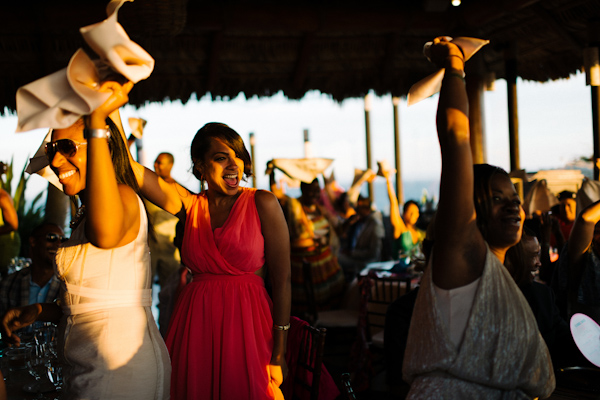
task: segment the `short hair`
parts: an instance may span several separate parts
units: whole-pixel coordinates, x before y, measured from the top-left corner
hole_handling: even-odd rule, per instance
[[[163,153],[158,154],[157,159],[161,156],[166,156],[169,162],[169,163],[174,164],[174,157],[171,153],[165,152],[161,152]]]
[[[225,124],[214,122],[206,124],[198,130],[192,142],[190,151],[193,168],[193,174],[199,181],[203,181],[202,173],[198,171],[197,167],[204,164],[206,156],[214,139],[219,139],[234,151],[239,158],[244,162],[244,178],[252,177],[252,164],[250,155],[247,150],[241,137],[237,132]]]

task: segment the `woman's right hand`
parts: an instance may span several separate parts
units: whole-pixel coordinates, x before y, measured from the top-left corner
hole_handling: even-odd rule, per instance
[[[432,44],[429,50],[429,56],[430,60],[440,68],[446,67],[446,58],[452,56],[456,56],[463,60],[464,58],[462,51],[457,45],[451,42],[448,37],[442,36],[434,39]]]
[[[30,325],[36,321],[41,312],[42,308],[40,304],[33,304],[25,306],[11,309],[7,311],[2,320],[1,328],[3,341],[10,345],[20,345],[20,338],[12,332]]]

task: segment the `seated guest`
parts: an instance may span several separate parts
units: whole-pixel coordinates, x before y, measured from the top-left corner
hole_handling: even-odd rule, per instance
[[[29,239],[31,262],[30,266],[22,269],[9,275],[0,282],[0,316],[4,315],[8,309],[38,303],[51,303],[56,300],[59,292],[60,282],[54,273],[53,261],[60,244],[65,239],[63,230],[56,224],[47,222],[34,228]]]
[[[346,221],[343,235],[344,239],[342,249],[338,258],[347,280],[349,283],[353,280],[357,273],[363,269],[367,263],[379,261],[381,257],[382,244],[382,240],[385,234],[381,213],[373,211],[370,199],[359,196],[357,203],[357,213]]]

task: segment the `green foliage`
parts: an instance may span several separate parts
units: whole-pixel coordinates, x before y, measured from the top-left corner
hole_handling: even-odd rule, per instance
[[[27,250],[28,239],[33,229],[38,225],[43,222],[45,215],[45,208],[43,204],[38,204],[42,199],[44,192],[40,192],[34,199],[28,208],[26,208],[25,193],[27,182],[29,178],[25,173],[26,165],[22,170],[14,193],[11,191],[12,181],[14,177],[13,170],[13,157],[7,167],[6,175],[0,181],[3,189],[9,193],[13,199],[19,222],[18,235],[20,238],[20,247],[19,256],[24,257],[28,257]]]

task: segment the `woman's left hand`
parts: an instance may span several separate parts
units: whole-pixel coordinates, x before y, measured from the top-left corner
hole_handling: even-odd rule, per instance
[[[279,382],[279,386],[287,377],[288,375],[288,368],[287,364],[285,360],[282,360],[281,363],[279,363],[271,362],[270,366],[273,367],[281,367],[282,377],[282,382]]]
[[[99,107],[89,115],[89,129],[103,129],[106,125],[106,118],[113,112],[128,102],[128,95],[133,87],[133,83],[131,81],[121,84],[115,81],[106,81],[101,84],[100,91],[103,92],[112,92],[111,96]]]

